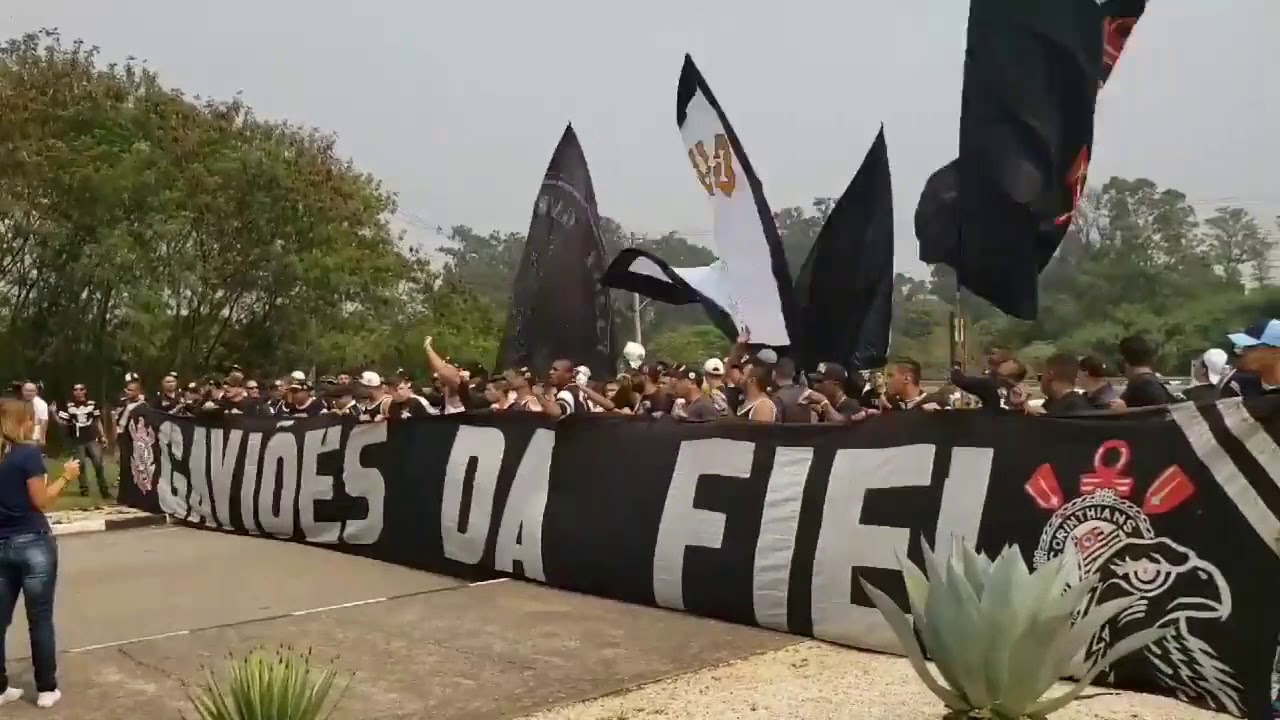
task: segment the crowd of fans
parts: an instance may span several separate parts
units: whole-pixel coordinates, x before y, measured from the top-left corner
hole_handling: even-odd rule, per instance
[[[292,418],[333,414],[367,422],[468,412],[535,412],[558,418],[581,413],[613,413],[702,422],[730,419],[762,423],[854,423],[882,413],[966,409],[1058,416],[1086,414],[1280,392],[1280,321],[1268,320],[1228,337],[1238,357],[1234,368],[1226,350],[1210,349],[1194,363],[1192,387],[1175,394],[1152,369],[1158,349],[1139,334],[1122,339],[1117,349],[1126,382],[1122,392],[1111,383],[1108,364],[1100,357],[1060,353],[1047,358],[1036,378],[1012,352],[992,350],[981,375],[968,375],[954,367],[948,387],[928,393],[922,386],[921,364],[909,358],[896,359],[880,372],[852,372],[833,362],[821,363],[809,373],[800,373],[793,360],[767,348],[752,350],[743,336],[725,358],[711,358],[698,365],[645,362],[643,347],[629,342],[624,371],[603,381],[569,359],[556,360],[543,379],[524,367],[491,374],[478,365],[460,367],[437,353],[429,336],[423,344],[430,382],[419,384],[403,369],[386,378],[373,369],[352,370],[313,381],[301,370],[277,379],[257,380],[235,365],[222,376],[181,385],[176,373],[165,374],[156,393],[146,395],[141,378],[131,372],[110,416],[114,436],[123,432],[127,415],[140,403],[177,415],[209,417],[230,414]],[[41,443],[51,422],[63,428],[73,457],[92,466],[102,496],[108,496],[101,449],[110,442],[103,412],[84,384],[73,385],[71,398],[63,404],[45,404],[38,382],[14,383],[14,391],[33,405]],[[88,494],[87,473],[79,477],[81,494]]]

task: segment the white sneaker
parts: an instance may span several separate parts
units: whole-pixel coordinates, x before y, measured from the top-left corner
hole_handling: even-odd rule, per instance
[[[23,696],[23,690],[12,686],[10,686],[2,693],[0,693],[0,705],[2,705],[17,701]]]
[[[38,693],[36,705],[41,708],[51,708],[61,699],[62,695],[59,689],[54,691],[42,692]]]

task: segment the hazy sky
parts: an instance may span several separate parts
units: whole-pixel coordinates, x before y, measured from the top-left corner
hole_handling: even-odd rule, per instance
[[[336,131],[343,151],[398,192],[405,222],[523,231],[550,154],[566,122],[573,121],[588,157],[602,211],[634,231],[657,233],[674,228],[699,241],[709,242],[710,210],[684,155],[674,118],[675,86],[684,52],[692,53],[740,136],[775,209],[842,191],[883,121],[885,125],[894,181],[899,270],[921,273],[910,217],[926,177],[956,153],[967,3],[960,0],[746,0],[649,0],[640,4],[615,0],[307,0],[7,0],[0,12],[2,36],[48,25],[102,47],[107,58],[143,57],[165,82],[195,94],[225,98],[239,91],[260,114]],[[1186,192],[1204,214],[1221,201],[1240,204],[1267,220],[1280,212],[1280,90],[1274,75],[1280,70],[1280,3],[1275,0],[1153,0],[1100,101],[1094,181],[1113,175],[1144,176]]]

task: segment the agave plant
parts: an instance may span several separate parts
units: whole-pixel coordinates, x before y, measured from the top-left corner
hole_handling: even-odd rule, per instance
[[[1102,670],[1119,658],[1163,636],[1169,630],[1157,628],[1139,632],[1116,643],[1095,665],[1081,670],[1073,666],[1092,636],[1111,618],[1137,600],[1131,597],[1104,603],[1073,622],[1074,615],[1098,579],[1093,575],[1068,588],[1072,567],[1065,553],[1030,573],[1017,547],[1006,548],[994,562],[974,551],[968,544],[957,541],[948,559],[924,547],[928,577],[908,559],[900,556],[911,612],[909,619],[887,595],[860,579],[861,584],[893,630],[913,668],[931,692],[949,708],[948,718],[994,718],[998,720],[1041,720],[1076,699]],[[1056,681],[1069,675],[1081,676],[1075,686],[1061,696],[1043,698]],[[912,620],[944,683],[933,677],[912,631]]]
[[[258,649],[243,658],[231,658],[224,685],[211,671],[204,685],[195,693],[188,694],[200,720],[317,720],[330,718],[349,685],[349,681],[338,688],[336,671],[329,669],[318,671],[314,666],[309,652],[301,654],[282,647],[272,656]]]

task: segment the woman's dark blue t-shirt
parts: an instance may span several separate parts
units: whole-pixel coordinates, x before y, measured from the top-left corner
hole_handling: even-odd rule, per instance
[[[27,482],[31,478],[43,476],[46,472],[40,447],[34,445],[14,445],[0,462],[0,539],[31,533],[51,532],[45,513],[34,507],[28,493]]]

